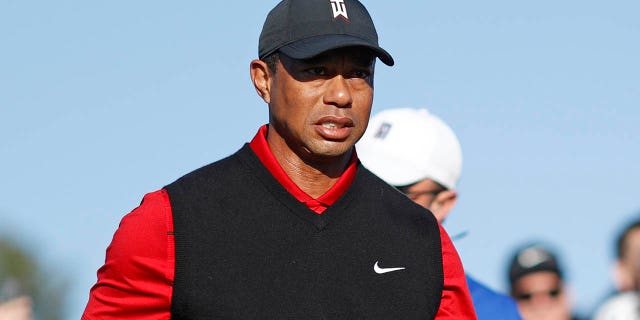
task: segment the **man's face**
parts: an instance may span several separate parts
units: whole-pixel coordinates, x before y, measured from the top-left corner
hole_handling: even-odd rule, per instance
[[[375,56],[368,50],[356,46],[329,51],[309,60],[296,60],[281,54],[276,72],[272,75],[269,101],[270,126],[268,140],[274,152],[283,152],[292,151],[302,159],[314,161],[324,161],[347,154],[363,134],[368,124],[373,98],[373,77]]]
[[[438,194],[446,190],[446,189],[439,184],[434,181],[430,179],[424,179],[420,181],[408,186],[400,189],[401,191],[407,195],[411,200],[425,208],[429,209],[436,217],[440,221],[444,220],[444,215],[441,215],[439,211],[434,205],[434,201]]]
[[[620,286],[620,291],[626,291],[638,289],[640,280],[637,275],[640,271],[640,228],[630,230],[624,241],[623,254],[620,260],[622,274],[620,276],[622,279]]]
[[[517,280],[514,284],[512,290],[512,295],[516,300],[520,312],[524,320],[570,320],[570,306],[568,298],[560,278],[556,273],[543,271],[529,274]]]

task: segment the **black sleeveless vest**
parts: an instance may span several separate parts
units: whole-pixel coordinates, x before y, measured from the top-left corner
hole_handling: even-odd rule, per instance
[[[176,258],[172,303],[172,319],[433,319],[440,304],[443,282],[441,245],[438,226],[433,216],[375,176],[359,164],[354,182],[343,196],[321,215],[315,214],[286,191],[273,177],[247,145],[234,155],[194,171],[166,187],[170,198],[174,221]]]

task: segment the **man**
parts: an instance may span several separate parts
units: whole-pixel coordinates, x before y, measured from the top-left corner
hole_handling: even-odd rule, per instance
[[[456,185],[461,173],[462,155],[460,144],[454,133],[448,125],[425,109],[400,108],[381,111],[370,120],[369,128],[357,145],[358,155],[365,166],[380,177],[403,192],[414,201],[432,212],[439,222],[443,222],[457,202]],[[507,296],[497,293],[467,276],[467,280],[478,319],[520,319],[515,302]]]
[[[141,205],[123,219],[107,251],[106,264],[98,271],[98,281],[92,289],[83,319],[466,319],[475,319],[460,260],[448,236],[435,220],[360,165],[353,147],[367,127],[373,98],[374,65],[376,57],[391,67],[394,62],[390,54],[378,45],[376,29],[365,7],[355,0],[284,0],[267,15],[259,41],[259,59],[250,63],[250,73],[256,92],[269,106],[269,123],[259,129],[253,140],[231,156],[190,173],[156,192],[146,195]]]
[[[26,296],[20,296],[7,301],[0,300],[0,320],[29,320],[33,319],[32,310],[32,303],[30,298]]]
[[[620,292],[639,291],[640,287],[640,220],[636,220],[627,224],[619,235],[616,240],[616,261],[614,267],[614,279],[617,291]]]
[[[509,281],[511,294],[516,300],[523,319],[528,320],[564,320],[577,319],[571,315],[571,305],[568,291],[563,279],[563,273],[555,255],[551,250],[539,244],[525,245],[514,254],[509,265]]]
[[[640,290],[640,221],[636,218],[630,222],[628,222],[617,237],[615,243],[616,260],[614,264],[614,279],[615,289],[596,310],[594,319],[635,319],[640,318],[640,298],[639,294]]]

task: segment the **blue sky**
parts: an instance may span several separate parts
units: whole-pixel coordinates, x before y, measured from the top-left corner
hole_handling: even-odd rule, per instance
[[[499,290],[505,290],[505,263],[511,250],[523,241],[542,239],[559,249],[571,283],[577,308],[588,311],[609,288],[613,234],[640,210],[637,183],[640,179],[640,26],[638,1],[555,1],[517,2],[491,1],[416,1],[410,2],[364,1],[376,23],[382,46],[394,56],[397,65],[391,68],[379,63],[376,72],[376,93],[373,112],[396,107],[425,107],[448,122],[461,140],[464,157],[459,203],[445,225],[451,235],[467,230],[468,236],[455,241],[468,272]],[[257,55],[257,40],[264,18],[276,1],[228,2],[111,1],[107,2],[0,0],[0,231],[28,245],[52,272],[72,279],[68,308],[68,318],[79,318],[110,239],[121,217],[135,207],[145,193],[155,190],[191,170],[232,153],[253,136],[258,126],[267,121],[267,108],[250,87],[248,63]]]

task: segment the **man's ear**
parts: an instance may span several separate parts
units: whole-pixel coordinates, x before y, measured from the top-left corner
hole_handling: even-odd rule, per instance
[[[250,65],[250,73],[252,81],[256,90],[258,94],[266,103],[270,103],[270,89],[271,77],[272,75],[268,66],[264,61],[260,60],[253,60]]]
[[[434,214],[439,222],[443,222],[444,220],[451,211],[456,204],[457,196],[457,192],[453,190],[445,190],[438,193],[436,197],[429,208],[433,210],[431,210]]]

